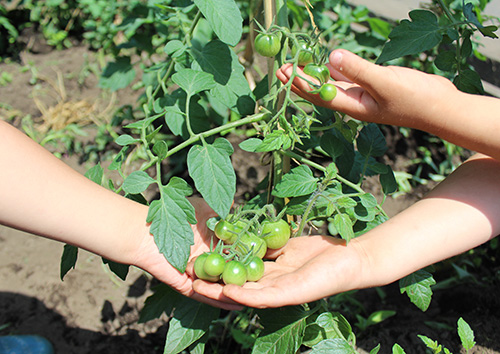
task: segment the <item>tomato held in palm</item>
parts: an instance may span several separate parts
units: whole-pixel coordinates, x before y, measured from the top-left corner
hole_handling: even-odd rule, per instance
[[[321,64],[321,65],[316,64],[312,63],[308,63],[304,68],[303,71],[305,74],[317,79],[320,83],[321,85],[327,82],[330,78],[330,74],[329,70],[326,65]]]
[[[261,258],[254,256],[253,256],[246,265],[247,271],[247,281],[257,281],[261,279],[264,274],[265,268],[264,262]]]
[[[224,269],[226,262],[224,258],[221,254],[217,253],[210,253],[206,258],[203,267],[204,271],[210,276],[217,276],[221,275]]]
[[[212,282],[217,282],[221,279],[220,278],[219,276],[211,276],[206,273],[204,269],[204,266],[206,259],[209,255],[209,253],[203,253],[196,258],[194,265],[194,271],[197,277],[200,279]]]
[[[267,57],[273,57],[277,55],[281,49],[281,44],[280,35],[273,33],[262,33],[257,35],[254,41],[255,49],[260,55]]]
[[[298,56],[297,63],[300,66],[304,66],[314,61],[313,47],[308,44],[307,42],[303,41],[299,41],[299,46],[292,46],[292,50],[291,51],[293,58],[295,58],[297,54],[297,52],[299,52]]]
[[[253,255],[258,257],[263,258],[267,251],[267,247],[266,243],[263,239],[256,235],[252,233],[244,233],[238,241],[236,245],[236,250],[243,254],[247,254],[253,251]]]
[[[333,100],[336,96],[337,94],[337,90],[336,86],[332,84],[326,83],[325,85],[324,83],[320,89],[319,95],[320,97],[323,101],[329,101]]]
[[[285,220],[281,219],[277,221],[269,221],[267,220],[262,223],[262,237],[265,241],[269,249],[277,249],[285,246],[289,239],[291,234],[291,230],[289,224]]]
[[[226,220],[220,220],[216,225],[214,229],[215,234],[219,239],[223,241],[227,244],[233,244],[242,232],[246,225],[246,223],[241,220],[234,222],[230,222]]]
[[[234,284],[242,286],[247,280],[247,270],[245,266],[240,262],[236,260],[230,260],[226,265],[222,274],[222,279],[225,284]]]

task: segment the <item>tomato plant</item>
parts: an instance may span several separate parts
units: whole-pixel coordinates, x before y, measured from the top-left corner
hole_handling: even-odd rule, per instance
[[[194,272],[200,279],[241,285],[259,278],[266,249],[282,247],[290,237],[291,227],[285,222],[264,221],[272,205],[278,215],[271,215],[271,220],[293,220],[293,236],[309,234],[313,225],[324,224],[323,232],[349,241],[388,220],[380,201],[397,190],[398,182],[383,157],[387,150],[385,138],[377,125],[357,122],[338,112],[331,112],[298,99],[293,95],[292,82],[299,74],[299,66],[322,85],[313,86],[323,100],[334,100],[337,88],[328,82],[330,75],[320,58],[323,51],[342,46],[377,62],[405,63],[409,56],[428,51],[427,59],[420,65],[427,71],[440,69],[453,79],[458,88],[478,94],[483,87],[465,60],[474,54],[473,30],[491,36],[493,28],[481,26],[470,4],[450,7],[439,1],[440,11],[415,10],[410,13],[410,20],[402,21],[390,36],[392,24],[372,16],[366,8],[352,6],[343,1],[311,1],[312,8],[292,2],[264,0],[264,32],[257,34],[254,25],[263,9],[252,1],[221,0],[215,9],[212,1],[175,2],[162,0],[142,3],[137,7],[127,8],[126,17],[118,27],[114,23],[118,18],[111,9],[101,18],[96,14],[88,24],[89,28],[106,20],[109,28],[122,36],[120,46],[105,34],[95,31],[89,38],[106,45],[115,56],[106,66],[100,80],[101,86],[115,92],[136,82],[137,51],[144,74],[135,88],[142,90],[137,107],[118,117],[117,126],[105,126],[113,135],[113,146],[118,149],[109,164],[109,170],[122,178],[118,183],[108,178],[100,164],[92,168],[87,175],[98,183],[149,206],[147,221],[160,253],[181,273],[185,271],[194,240],[192,225],[197,223],[195,209],[185,198],[197,193],[202,197],[220,218],[214,229],[216,236],[224,242],[224,253],[201,254],[194,262]],[[232,314],[220,321],[221,313],[208,306],[193,302],[161,286],[147,301],[144,311],[146,317],[161,317],[168,303],[174,303],[164,352],[175,353],[185,351],[202,352],[212,327],[223,322],[248,323],[246,330],[225,332],[245,334],[253,353],[279,353],[280,347],[294,353],[304,346],[327,352],[332,339],[347,352],[354,350],[355,338],[345,318],[332,307],[330,299],[288,308],[247,313]],[[240,142],[236,148],[246,154],[253,154],[264,166],[267,176],[255,183],[255,189],[236,196],[238,179],[232,160],[236,141]],[[404,278],[400,286],[422,310],[429,305],[432,274],[422,271]],[[291,80],[283,85],[276,79],[275,70],[285,63],[292,64]],[[366,190],[366,179],[380,183],[382,197],[378,199]],[[67,270],[76,262],[76,253],[69,246],[63,256]],[[114,271],[126,276],[124,267],[108,262]],[[350,24],[364,25],[364,30],[359,32]],[[239,219],[230,217],[237,210]],[[103,1],[98,8],[108,9]]]

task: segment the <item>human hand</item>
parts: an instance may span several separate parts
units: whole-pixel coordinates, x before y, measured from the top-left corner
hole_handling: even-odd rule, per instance
[[[167,262],[164,256],[160,253],[152,235],[148,233],[144,238],[140,247],[137,253],[137,261],[133,263],[142,269],[146,271],[159,280],[165,283],[180,293],[199,301],[218,307],[230,310],[237,310],[242,308],[242,306],[229,299],[222,296],[216,300],[204,297],[204,296],[193,291],[193,278],[187,273],[181,273]],[[194,245],[191,247],[190,260],[209,250],[210,240],[213,235],[212,231],[207,228],[206,221],[210,218],[217,215],[206,203],[202,198],[191,198],[190,202],[195,207],[197,224],[192,225],[194,236]]]
[[[432,132],[439,128],[439,124],[445,124],[444,115],[460,96],[459,92],[450,81],[440,76],[428,74],[407,68],[391,66],[385,67],[373,64],[346,50],[335,50],[330,54],[328,68],[338,90],[337,96],[331,101],[324,101],[320,99],[318,94],[310,94],[311,89],[307,82],[297,77],[293,81],[292,90],[300,96],[317,105],[345,113],[354,118],[364,121],[410,127]],[[286,64],[277,71],[276,75],[285,84],[292,75],[293,69],[291,64]],[[307,77],[300,68],[299,75]]]
[[[356,289],[360,283],[361,261],[356,247],[346,246],[345,241],[336,238],[325,236],[303,236],[290,239],[286,246],[281,249],[270,252],[266,255],[270,258],[276,258],[274,262],[265,262],[265,275],[257,282],[248,282],[241,287],[236,285],[223,285],[219,283],[212,283],[201,280],[196,280],[193,285],[196,292],[209,298],[221,300],[229,298],[243,305],[258,308],[276,307],[300,304],[313,301],[341,292]]]

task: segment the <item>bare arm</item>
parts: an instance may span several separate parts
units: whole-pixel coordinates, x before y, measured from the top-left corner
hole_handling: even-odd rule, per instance
[[[151,234],[146,219],[148,208],[105,189],[86,178],[66,165],[15,128],[0,120],[0,165],[2,169],[0,173],[0,223],[11,227],[56,240],[72,244],[117,262],[138,266],[183,294],[220,307],[237,308],[233,305],[212,301],[192,292],[192,279],[186,274],[181,274],[167,262],[164,256],[160,254]],[[200,199],[192,199],[191,203],[195,206],[198,224],[193,226],[195,237],[195,244],[191,250],[192,257],[208,250],[209,233],[204,222],[215,213]]]
[[[245,305],[255,307],[275,307],[309,302],[344,291],[388,284],[426,266],[466,251],[487,241],[500,233],[500,162],[486,156],[478,156],[467,161],[425,198],[376,228],[353,240],[346,246],[343,241],[328,236],[298,237],[293,239],[278,253],[276,262],[266,262],[266,273],[258,283],[248,283],[241,287],[230,285],[224,287],[197,280],[194,285],[196,291],[207,296],[217,298],[222,294]]]
[[[331,53],[329,68],[335,84],[339,89],[337,97],[329,102],[322,101],[317,95],[309,94],[309,85],[303,80],[295,78],[293,88],[296,93],[315,104],[343,112],[354,118],[365,121],[415,128],[438,136],[457,145],[500,159],[500,141],[491,132],[500,130],[500,99],[464,93],[460,91],[448,80],[440,76],[428,74],[407,68],[390,66],[386,67],[373,64],[345,50],[336,50]],[[292,65],[286,65],[277,72],[278,79],[286,83],[292,74]]]

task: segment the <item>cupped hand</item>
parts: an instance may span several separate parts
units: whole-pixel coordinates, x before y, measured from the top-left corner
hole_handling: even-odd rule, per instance
[[[267,255],[271,257],[276,257],[275,261],[265,261],[265,275],[257,282],[248,282],[242,286],[211,283],[200,280],[196,280],[193,285],[196,292],[209,298],[220,300],[229,298],[243,305],[258,308],[280,307],[290,305],[295,305],[313,301],[341,292],[357,288],[360,278],[361,261],[357,249],[350,244],[346,246],[345,242],[336,238],[325,236],[303,236],[290,239],[285,247]]]
[[[222,296],[216,300],[208,298],[193,291],[193,283],[194,279],[187,272],[181,273],[168,263],[164,256],[160,253],[152,235],[149,234],[145,236],[138,253],[138,259],[134,264],[146,271],[159,280],[165,283],[180,293],[184,295],[213,306],[231,310],[237,310],[243,307],[237,304],[232,300]],[[213,232],[207,228],[206,221],[210,218],[217,215],[206,203],[202,198],[191,198],[190,202],[195,207],[197,223],[192,226],[194,234],[194,245],[191,247],[190,260],[209,250],[210,241],[213,236]]]
[[[311,88],[306,81],[296,76],[292,84],[292,90],[300,96],[316,105],[342,112],[352,117],[363,121],[397,125],[425,130],[430,125],[437,114],[442,114],[445,104],[451,104],[458,91],[450,81],[440,76],[428,74],[412,69],[401,67],[376,65],[348,51],[339,49],[334,51],[330,54],[327,66],[338,90],[337,96],[331,101],[324,101],[320,99],[318,94],[310,94]],[[283,83],[287,83],[292,76],[293,68],[292,64],[286,64],[277,71],[276,75]],[[307,77],[299,67],[298,72],[299,76]]]

